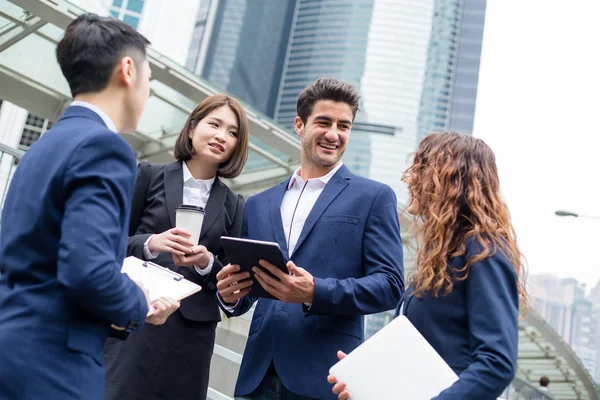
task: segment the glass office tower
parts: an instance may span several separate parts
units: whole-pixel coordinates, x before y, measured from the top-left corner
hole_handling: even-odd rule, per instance
[[[435,0],[431,36],[428,52],[418,123],[418,133],[419,141],[429,133],[436,131],[454,130],[467,134],[472,133],[475,108],[486,5],[486,0]]]

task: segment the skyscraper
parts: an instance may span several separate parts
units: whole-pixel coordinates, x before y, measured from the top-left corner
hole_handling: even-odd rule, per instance
[[[573,349],[592,376],[596,376],[598,349],[598,328],[600,313],[598,309],[598,305],[594,308],[595,303],[598,299],[598,291],[593,291],[586,299],[585,292],[585,286],[572,279],[561,279],[547,275],[533,275],[528,278],[528,283],[533,300],[533,307]]]
[[[272,116],[274,112],[289,35],[295,4],[295,0],[266,0],[262,1],[242,0],[202,0],[198,12],[197,19],[188,57],[187,67],[199,73],[219,89],[226,91],[268,116]]]
[[[418,119],[418,141],[428,134],[435,131],[454,130],[467,134],[472,133],[475,108],[486,5],[486,0],[434,0],[431,39],[429,43],[425,76],[421,99],[421,106]]]
[[[296,100],[301,91],[320,77],[336,77],[353,84],[360,93],[361,87],[361,79],[364,74],[368,34],[371,23],[374,0],[297,0],[286,57],[284,62],[283,71],[274,117],[277,122],[284,126],[292,127],[296,112]]]

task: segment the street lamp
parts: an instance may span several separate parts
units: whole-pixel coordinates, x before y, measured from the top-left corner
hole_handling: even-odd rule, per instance
[[[569,211],[561,210],[557,210],[556,212],[555,210],[555,215],[562,217],[575,217],[593,219],[600,219],[600,216],[595,216],[583,215],[579,214]]]

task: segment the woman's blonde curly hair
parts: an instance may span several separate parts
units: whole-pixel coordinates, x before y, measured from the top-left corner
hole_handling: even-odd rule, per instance
[[[453,132],[431,133],[422,140],[417,151],[413,155],[413,165],[405,171],[402,179],[408,183],[412,201],[417,201],[418,210],[416,214],[418,246],[417,255],[417,270],[412,279],[415,295],[421,297],[426,291],[435,297],[451,293],[455,279],[462,280],[467,278],[471,266],[492,255],[497,251],[501,251],[512,265],[518,277],[518,288],[522,311],[528,308],[528,296],[526,292],[524,258],[518,246],[509,211],[500,194],[499,180],[494,153],[483,140]],[[448,268],[450,258],[465,255],[467,241],[473,237],[479,243],[480,253],[469,256],[465,265],[451,273]]]

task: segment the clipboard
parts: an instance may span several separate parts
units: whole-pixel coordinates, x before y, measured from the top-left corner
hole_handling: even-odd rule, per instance
[[[145,261],[131,256],[124,259],[121,272],[127,274],[129,278],[135,281],[141,282],[149,292],[150,301],[153,301],[161,297],[170,297],[178,301],[188,297],[202,289],[201,286],[186,279],[180,274],[150,261]]]

